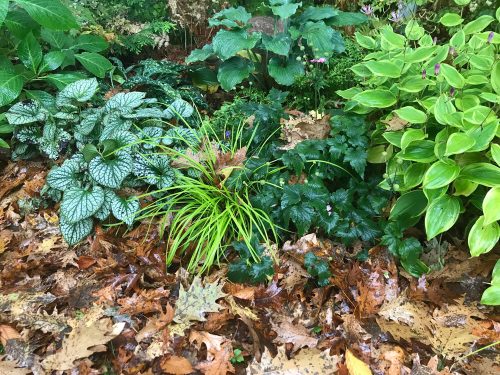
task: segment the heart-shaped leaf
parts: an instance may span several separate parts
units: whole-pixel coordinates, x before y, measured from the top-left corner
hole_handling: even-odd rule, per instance
[[[123,221],[128,225],[132,225],[136,212],[140,209],[139,201],[136,197],[132,197],[127,199],[119,196],[115,194],[112,200],[111,207],[112,212],[115,217],[119,220]]]
[[[92,189],[86,189],[77,187],[73,187],[66,191],[65,191],[61,205],[61,215],[67,223],[72,224],[77,223],[77,222],[90,217],[97,212],[104,202],[104,190],[100,187],[97,186]]]
[[[127,153],[122,151],[119,151],[107,160],[100,156],[93,158],[89,164],[89,172],[92,178],[98,183],[106,187],[113,188],[119,188],[126,177],[131,173],[133,160],[131,156]]]
[[[75,245],[86,237],[91,233],[93,226],[93,222],[91,218],[84,219],[75,223],[70,223],[65,220],[61,217],[60,225],[60,229],[64,239],[70,245]]]

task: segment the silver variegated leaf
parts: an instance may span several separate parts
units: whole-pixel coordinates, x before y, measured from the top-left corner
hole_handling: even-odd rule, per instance
[[[38,102],[31,100],[27,100],[14,104],[5,114],[6,117],[10,125],[19,125],[32,123],[46,120],[48,113],[44,108],[42,108]]]
[[[157,108],[141,108],[136,111],[131,113],[125,114],[123,114],[123,117],[133,119],[154,118],[160,118],[164,117],[163,111],[161,109]]]
[[[69,84],[62,90],[58,94],[56,98],[56,105],[59,107],[71,106],[71,103],[73,100],[79,102],[86,102],[90,100],[94,95],[97,90],[98,86],[98,81],[94,78],[79,80],[75,82]]]
[[[151,149],[155,147],[160,144],[162,135],[163,135],[163,129],[156,127],[146,127],[141,130],[141,136],[143,140],[146,143],[142,143],[142,146],[146,149]]]
[[[101,142],[107,139],[114,139],[114,134],[119,131],[129,130],[132,125],[132,121],[128,119],[124,119],[119,113],[115,112],[109,114],[104,117],[104,128],[100,137]]]
[[[63,216],[68,223],[72,224],[92,216],[100,209],[104,202],[105,197],[103,189],[98,186],[96,186],[91,189],[86,189],[77,187],[73,187],[65,191],[61,205],[61,216]]]
[[[113,191],[109,189],[105,189],[104,191],[105,199],[104,197],[104,202],[100,209],[95,213],[94,217],[102,221],[108,218],[111,212],[111,208],[113,200],[113,199],[116,195]]]
[[[47,176],[47,184],[52,188],[63,191],[72,187],[76,187],[78,184],[77,174],[80,172],[79,168],[74,164],[67,164],[60,167],[55,167],[51,169]]]
[[[110,98],[106,104],[104,108],[106,112],[118,111],[121,112],[130,112],[144,103],[145,93],[141,92],[130,92],[126,93],[119,93]]]
[[[138,177],[148,184],[155,185],[160,189],[172,186],[175,181],[175,172],[170,165],[170,161],[167,156],[163,155],[152,154],[152,155],[137,155],[134,162],[134,168],[133,173]]]
[[[89,135],[92,131],[98,122],[101,118],[101,112],[99,111],[93,111],[91,112],[87,112],[85,117],[83,117],[81,121],[75,125],[75,131],[82,134],[83,135]]]
[[[89,162],[89,173],[94,180],[101,185],[111,188],[119,188],[126,177],[132,172],[133,164],[133,159],[127,152],[119,151],[107,160],[100,156],[96,157]]]
[[[69,245],[74,245],[86,238],[92,231],[93,226],[93,222],[91,218],[84,219],[75,223],[70,223],[61,216],[60,225],[60,229],[64,239]]]
[[[119,220],[123,221],[125,223],[130,226],[133,222],[136,214],[140,207],[138,197],[132,197],[127,199],[119,196],[115,194],[114,198],[113,198],[111,207],[113,215]]]
[[[168,108],[164,110],[164,116],[168,119],[177,118],[177,117],[181,118],[185,118],[189,117],[194,113],[194,109],[191,104],[184,100],[179,98],[173,101]]]

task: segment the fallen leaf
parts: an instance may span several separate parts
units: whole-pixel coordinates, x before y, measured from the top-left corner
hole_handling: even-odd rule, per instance
[[[167,359],[161,362],[160,368],[167,373],[176,375],[180,375],[191,374],[194,370],[190,362],[185,358],[177,356],[172,356]]]
[[[249,365],[246,370],[246,375],[303,375],[305,368],[311,374],[334,374],[337,370],[340,359],[337,355],[329,356],[329,349],[322,351],[315,349],[304,349],[290,359],[287,358],[286,351],[283,345],[277,348],[277,355],[273,358],[267,347],[262,355],[260,363],[254,359]]]
[[[246,307],[242,307],[236,303],[236,302],[232,296],[228,296],[225,298],[228,303],[229,301],[230,308],[232,313],[241,317],[243,316],[247,317],[252,320],[258,320],[258,317],[250,308]]]
[[[274,341],[276,342],[285,344],[290,343],[294,345],[294,352],[304,347],[314,348],[318,343],[318,339],[311,336],[309,330],[301,324],[293,324],[291,318],[286,316],[277,314],[273,316],[271,321],[273,330],[278,334]]]
[[[205,344],[207,351],[207,360],[213,360],[213,353],[221,350],[221,346],[226,340],[224,337],[211,334],[207,332],[203,332],[192,330],[189,337],[189,342],[195,345],[199,351],[202,344]]]
[[[395,114],[393,114],[392,118],[388,120],[382,120],[381,122],[385,124],[386,124],[387,130],[390,131],[396,131],[404,129],[408,124],[408,121],[404,120],[400,118]]]
[[[21,336],[17,331],[17,330],[12,327],[8,325],[2,324],[0,324],[0,341],[3,346],[5,346],[7,341],[8,340],[21,338]]]
[[[232,347],[230,342],[226,342],[221,348],[222,349],[215,352],[212,352],[213,356],[213,360],[209,360],[201,362],[194,367],[199,370],[206,375],[225,375],[229,372],[234,372],[234,368],[230,361],[232,357],[233,353]]]
[[[345,357],[346,359],[346,365],[349,371],[349,375],[372,375],[372,373],[368,365],[354,356],[354,354],[348,349],[347,348]]]
[[[316,139],[325,139],[330,135],[331,129],[330,122],[329,124],[330,116],[328,115],[318,117],[316,113],[311,113],[307,115],[303,113],[291,113],[290,119],[281,119],[282,131],[281,138],[285,140],[288,143],[280,148],[287,150],[293,149],[299,143],[305,140]]]
[[[0,356],[0,374],[11,375],[25,375],[31,373],[31,370],[24,368],[18,367],[18,366],[15,362],[3,359]]]

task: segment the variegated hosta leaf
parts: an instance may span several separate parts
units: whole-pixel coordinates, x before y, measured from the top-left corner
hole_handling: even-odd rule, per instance
[[[104,196],[105,194],[104,202],[100,209],[95,213],[94,217],[102,221],[108,218],[111,212],[111,208],[113,200],[113,199],[116,195],[112,190],[108,189],[104,189]]]
[[[132,225],[136,213],[139,209],[139,201],[136,197],[132,197],[127,199],[119,196],[115,194],[113,198],[111,207],[113,215],[118,219],[122,221],[128,225]]]
[[[91,218],[84,219],[75,223],[70,223],[61,216],[60,223],[60,227],[61,233],[66,242],[70,245],[74,245],[87,237],[91,233],[93,226],[93,222]]]
[[[79,102],[86,102],[90,100],[94,95],[97,90],[98,86],[98,81],[94,78],[79,80],[75,82],[68,84],[63,90],[59,92],[56,98],[56,105],[59,107],[63,107],[67,106],[74,107],[71,105],[73,100]]]
[[[104,192],[102,188],[98,186],[96,186],[91,189],[86,189],[77,187],[73,187],[65,191],[61,205],[61,217],[64,217],[65,221],[72,224],[92,216],[100,209],[104,202]]]
[[[114,139],[115,133],[119,131],[129,130],[132,125],[132,120],[122,118],[120,114],[116,112],[109,114],[105,116],[103,121],[104,125],[104,128],[100,137],[101,142],[107,139]]]
[[[151,155],[138,155],[135,160],[133,173],[147,183],[151,185],[155,185],[160,189],[169,187],[173,185],[175,181],[175,172],[170,165],[170,161],[168,157],[164,155],[159,155],[153,154]]]
[[[131,92],[127,93],[119,93],[110,98],[106,104],[104,108],[106,112],[110,112],[116,110],[120,112],[129,112],[138,107],[144,102],[145,93],[141,92]]]
[[[84,135],[89,135],[92,131],[98,122],[101,118],[101,112],[99,111],[92,111],[91,113],[87,113],[87,114],[80,122],[75,125],[75,131]]]
[[[132,158],[127,152],[119,151],[107,160],[100,156],[93,158],[89,164],[89,173],[94,180],[101,185],[111,188],[119,188],[126,177],[132,172],[133,162]]]
[[[184,100],[179,98],[172,102],[168,108],[164,110],[164,115],[167,119],[178,118],[176,117],[185,118],[190,117],[194,113],[194,109],[191,104]]]
[[[5,114],[6,117],[10,125],[19,125],[32,123],[46,120],[48,114],[47,110],[43,109],[38,102],[31,100],[27,100],[14,104]]]
[[[141,145],[146,149],[151,149],[155,147],[160,144],[162,135],[163,135],[163,129],[156,127],[146,127],[141,130],[141,137],[146,142]]]

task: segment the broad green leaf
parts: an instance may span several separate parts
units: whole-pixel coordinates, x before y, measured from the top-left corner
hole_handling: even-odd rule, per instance
[[[43,58],[41,65],[40,65],[38,73],[42,73],[55,70],[61,66],[65,58],[65,56],[63,52],[59,51],[51,51],[44,55]]]
[[[404,160],[408,160],[423,163],[428,163],[437,159],[434,153],[434,149],[435,143],[429,140],[421,140],[419,141],[414,141],[407,146],[404,151],[397,153],[396,156]]]
[[[0,0],[0,25],[1,27],[7,15],[9,8],[9,1],[11,0]]]
[[[65,88],[69,84],[85,78],[87,77],[83,74],[78,72],[67,72],[69,73],[53,74],[49,74],[42,78],[54,85],[57,89],[61,90]]]
[[[457,5],[462,6],[468,5],[471,1],[472,0],[454,0],[454,1]]]
[[[296,3],[286,2],[286,3],[276,6],[271,6],[272,13],[282,19],[287,19],[289,18],[296,13],[298,8],[303,4],[301,3]]]
[[[342,41],[336,41],[336,37],[338,33],[328,26],[322,21],[314,22],[308,22],[302,26],[302,37],[307,40],[307,44],[313,51],[315,58],[328,57],[332,55],[334,51],[338,52],[342,52],[344,46],[337,44]]]
[[[459,216],[460,210],[460,199],[448,195],[444,195],[432,201],[427,209],[425,220],[425,226],[427,237],[427,241],[442,233],[450,229],[456,222]]]
[[[106,58],[99,54],[91,52],[84,52],[79,54],[75,54],[75,58],[90,72],[96,76],[103,79],[106,73],[113,68],[112,63]]]
[[[462,88],[465,84],[465,80],[463,76],[453,67],[452,66],[442,62],[441,67],[441,72],[448,83],[451,86],[455,88]]]
[[[120,151],[106,159],[100,156],[92,159],[89,165],[89,172],[92,178],[98,183],[106,187],[113,188],[120,188],[123,181],[132,171],[133,161],[131,157],[127,152]]]
[[[382,29],[381,34],[381,45],[383,50],[395,50],[404,48],[406,38],[403,36],[394,32],[391,28],[386,26]]]
[[[260,34],[254,33],[250,34],[245,30],[226,30],[222,29],[217,32],[212,41],[213,51],[223,62],[236,55],[240,51],[254,48],[260,38]]]
[[[490,187],[495,187],[500,186],[500,168],[492,164],[486,163],[473,163],[463,167],[460,174],[460,178],[465,179],[478,184]]]
[[[468,238],[468,243],[471,256],[475,257],[488,252],[497,244],[500,238],[500,227],[497,222],[487,225],[485,225],[484,220],[484,216],[480,216],[472,227],[469,233]]]
[[[316,21],[328,19],[337,16],[341,13],[340,11],[331,6],[324,6],[318,7],[310,6],[299,16],[297,22],[304,23],[308,21]]]
[[[14,130],[14,126],[9,124],[0,124],[0,134],[9,134],[13,132]]]
[[[500,187],[494,187],[489,190],[484,199],[482,205],[484,216],[484,221],[483,225],[488,225],[499,220],[500,220]]]
[[[487,27],[494,19],[492,16],[488,15],[483,15],[468,23],[463,27],[463,30],[466,35],[477,33],[481,31]]]
[[[38,24],[31,18],[27,12],[20,8],[16,7],[11,7],[4,21],[5,25],[12,35],[21,40],[30,32],[38,28]]]
[[[495,136],[498,128],[498,121],[494,121],[486,125],[474,125],[465,133],[476,142],[467,152],[474,152],[486,150]]]
[[[426,60],[430,58],[436,50],[436,46],[432,45],[433,46],[426,46],[420,47],[412,51],[405,56],[405,61],[410,63],[421,62]],[[401,66],[399,69],[401,70]]]
[[[427,171],[424,176],[423,183],[423,187],[427,189],[435,189],[447,186],[453,181],[457,178],[460,172],[460,167],[453,162],[449,160],[450,161],[438,161],[431,165]]]
[[[448,27],[456,26],[460,24],[464,21],[460,15],[455,13],[446,13],[440,18],[439,22],[445,26]]]
[[[68,100],[74,100],[80,102],[87,102],[93,97],[96,92],[98,88],[98,81],[94,78],[90,78],[92,79],[79,80],[75,82],[68,84],[63,90],[59,92],[56,98],[56,105],[61,106],[67,104]]]
[[[246,25],[251,18],[251,14],[247,12],[244,7],[240,6],[236,8],[232,7],[224,9],[221,11],[213,15],[209,20],[209,26],[224,26],[229,28],[240,27]]]
[[[371,90],[366,90],[354,96],[352,99],[367,107],[374,108],[384,108],[389,107],[395,104],[397,100],[395,96],[390,90],[377,89]]]
[[[329,26],[339,27],[350,26],[355,26],[363,24],[367,22],[370,18],[360,12],[346,12],[334,10],[339,13],[326,21]],[[326,7],[318,7],[318,11],[322,11]]]
[[[418,21],[414,18],[409,20],[405,28],[405,34],[409,41],[410,40],[419,40],[425,33],[425,29],[419,25]]]
[[[449,120],[449,116],[456,111],[455,107],[454,107],[450,98],[445,94],[441,94],[436,101],[434,108],[434,115],[436,119],[439,123],[444,125],[448,124]]]
[[[4,139],[0,138],[0,148],[6,148],[6,149],[10,148],[10,146]]]
[[[64,239],[70,246],[76,244],[86,238],[92,231],[93,226],[93,222],[91,218],[84,219],[75,223],[70,223],[61,216],[60,225],[60,229]]]
[[[482,295],[480,303],[484,305],[491,305],[495,306],[500,305],[500,284],[496,284],[498,285],[492,285],[485,290]]]
[[[497,94],[500,95],[500,61],[497,61],[493,66],[491,74],[491,83],[492,87]]]
[[[457,50],[461,48],[465,45],[465,33],[462,31],[464,30],[459,30],[454,34],[450,40],[450,45],[453,46]]]
[[[416,124],[425,123],[427,120],[427,115],[422,111],[415,108],[411,106],[406,106],[394,111],[398,116],[400,118],[409,122],[410,123]]]
[[[479,70],[482,70],[490,72],[492,68],[494,61],[493,57],[488,56],[472,55],[469,58],[469,62],[471,66],[472,67]]]
[[[74,28],[79,28],[75,18],[69,9],[58,0],[14,0],[14,2],[24,9],[33,19],[41,25],[50,29],[61,30],[68,30]]]
[[[374,75],[378,76],[394,78],[397,78],[401,76],[402,68],[402,64],[398,65],[389,60],[382,60],[378,61],[370,61],[364,64]]]
[[[288,56],[290,50],[291,44],[291,39],[288,34],[283,33],[279,33],[271,37],[265,33],[262,37],[262,41],[266,49],[276,54],[284,56]]]
[[[500,145],[496,144],[497,143],[492,143],[491,146],[491,153],[492,157],[496,164],[500,166]]]
[[[422,190],[415,190],[401,195],[396,202],[391,210],[389,218],[391,220],[396,220],[412,218],[420,216],[424,213],[428,203],[427,199]]]
[[[374,49],[378,46],[377,45],[376,41],[371,37],[362,34],[358,32],[355,32],[355,34],[356,42],[362,47],[368,49]]]
[[[296,60],[293,58],[290,59],[283,64],[282,59],[275,57],[270,59],[268,66],[268,71],[270,76],[274,78],[276,82],[282,85],[290,86],[295,82],[296,78],[304,74],[304,66],[301,62]]]
[[[73,224],[90,217],[97,212],[104,202],[104,190],[100,187],[96,186],[91,189],[87,189],[76,187],[72,187],[65,191],[61,205],[61,217],[64,217],[64,221],[68,222],[69,224]]]
[[[83,34],[78,37],[76,41],[70,48],[76,51],[79,50],[83,50],[89,52],[99,52],[103,51],[108,48],[108,44],[106,40],[102,37],[97,35],[87,34]]]
[[[220,83],[222,88],[227,91],[234,89],[237,85],[247,78],[255,70],[254,65],[252,61],[243,58],[238,56],[235,56],[224,62],[220,65],[217,77]]]
[[[421,184],[423,180],[424,175],[429,165],[422,163],[413,163],[410,167],[405,170],[404,175],[404,185],[405,189],[410,189],[415,187]]]
[[[413,129],[411,128],[406,130],[401,138],[401,149],[404,150],[413,142],[425,139],[426,135],[422,129]]]
[[[189,56],[187,57],[185,62],[188,64],[199,61],[204,61],[215,53],[213,49],[213,48],[212,44],[207,44],[201,49],[196,49],[192,51],[191,52]]]
[[[18,50],[18,54],[20,59],[25,66],[33,72],[37,72],[37,69],[42,60],[42,50],[40,45],[32,33],[28,33],[24,39],[19,43]]]
[[[119,196],[115,194],[112,200],[111,205],[111,209],[113,214],[117,219],[122,221],[128,225],[132,225],[135,217],[136,212],[140,209],[139,201],[136,197],[132,197],[127,199]]]
[[[42,28],[41,33],[41,37],[45,42],[49,43],[52,48],[59,50],[64,49],[71,39],[67,34],[62,31],[50,30],[51,29]]]
[[[454,181],[453,184],[454,191],[453,195],[457,196],[461,195],[465,196],[469,196],[477,189],[478,185],[478,184],[462,179],[459,178]]]
[[[65,191],[70,188],[78,186],[78,179],[77,175],[81,171],[77,163],[71,162],[66,161],[62,166],[51,169],[47,176],[47,183],[51,188],[63,191]]]
[[[450,135],[446,143],[445,156],[464,153],[465,152],[475,145],[475,140],[466,134],[464,133],[458,132]]]
[[[419,92],[426,88],[429,84],[429,80],[425,79],[423,79],[421,75],[416,75],[414,76],[410,76],[403,79],[397,86],[401,91],[409,92],[414,93]]]
[[[193,115],[194,111],[194,107],[188,102],[180,98],[175,100],[170,105],[170,106],[163,111],[163,115],[168,119],[177,118],[185,119]]]

